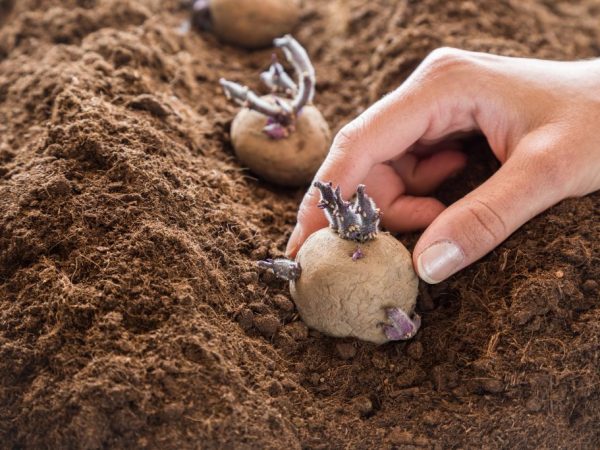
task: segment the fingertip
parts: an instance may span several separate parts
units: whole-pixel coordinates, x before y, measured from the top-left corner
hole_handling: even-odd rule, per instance
[[[437,284],[451,276],[463,267],[466,259],[463,251],[455,242],[448,240],[441,240],[433,243],[420,253],[415,252],[413,255],[413,263],[420,278],[428,284]]]
[[[419,278],[426,283],[431,285],[440,283],[439,282],[430,278],[424,270],[423,267],[421,259],[417,257],[415,253],[413,253],[413,265],[416,273]]]
[[[432,192],[442,183],[447,179],[459,173],[467,165],[467,157],[462,151],[456,150],[444,150],[418,160],[413,154],[408,154],[399,159],[392,162],[392,166],[396,172],[402,179],[405,185],[407,192],[413,195],[426,195]]]
[[[447,150],[444,152],[447,159],[446,164],[453,169],[449,175],[450,177],[454,175],[461,170],[467,165],[468,159],[467,155],[463,151],[457,150]]]
[[[301,225],[297,224],[292,232],[287,244],[285,252],[285,256],[291,258],[295,258],[296,255],[302,243],[301,238],[303,234],[303,230]]]

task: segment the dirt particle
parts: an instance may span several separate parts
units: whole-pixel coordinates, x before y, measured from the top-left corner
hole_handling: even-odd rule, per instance
[[[445,370],[443,366],[438,366],[433,367],[430,375],[435,387],[436,391],[443,391],[447,389],[446,381]]]
[[[308,380],[313,386],[317,386],[322,383],[321,382],[320,380],[322,379],[321,375],[318,373],[314,372],[310,374]]]
[[[410,431],[403,429],[400,427],[394,427],[388,436],[388,440],[395,445],[415,445],[415,438],[414,434]]]
[[[286,354],[291,354],[297,351],[299,347],[299,343],[295,340],[288,334],[285,332],[283,326],[279,331],[274,337],[273,343],[276,347],[280,349]]]
[[[312,329],[310,329],[309,332],[309,336],[315,339],[321,339],[323,336],[323,334],[316,330]]]
[[[419,360],[422,358],[423,354],[423,345],[418,341],[414,341],[409,344],[407,348],[407,352],[408,356],[415,360]]]
[[[500,380],[491,378],[489,379],[485,379],[479,381],[478,385],[481,390],[486,393],[497,394],[504,392],[504,383]]]
[[[598,289],[599,284],[596,280],[588,279],[582,284],[582,288],[584,292],[588,294],[592,294],[596,292]]]
[[[272,271],[268,270],[270,271],[263,271],[261,275],[260,276],[261,281],[264,283],[268,285],[276,285],[281,282],[277,278]]]
[[[272,397],[276,397],[282,394],[283,392],[283,388],[282,384],[278,381],[274,380],[269,384],[268,388],[268,392]]]
[[[297,383],[289,379],[283,379],[281,383],[283,388],[287,391],[293,391],[297,389]]]
[[[237,321],[242,329],[247,330],[248,330],[252,327],[254,319],[254,314],[251,310],[247,308],[243,308],[238,314],[237,317]]]
[[[160,118],[163,118],[167,116],[171,113],[167,106],[165,105],[155,97],[149,94],[142,94],[129,101],[127,104],[128,107],[132,109],[148,111],[153,115]]]
[[[514,317],[516,324],[521,326],[524,325],[531,320],[534,316],[534,311],[530,310],[522,310],[515,313]]]
[[[269,313],[269,307],[265,304],[261,302],[253,302],[248,305],[248,306],[254,313],[259,314],[265,314]]]
[[[356,348],[353,344],[349,343],[340,342],[335,344],[336,351],[339,357],[344,360],[348,360],[354,358],[357,352]]]
[[[164,417],[168,420],[176,420],[180,418],[183,414],[185,410],[185,406],[183,404],[176,402],[168,404],[164,407],[163,413]]]
[[[273,297],[273,302],[276,307],[282,311],[286,312],[290,312],[294,310],[294,304],[289,298],[284,295],[279,294]]]
[[[361,416],[365,417],[370,415],[373,411],[373,404],[370,398],[366,396],[360,396],[352,399],[352,408]]]
[[[387,364],[387,359],[385,354],[380,353],[376,353],[372,356],[371,361],[374,367],[381,370],[385,368]]]
[[[284,330],[290,337],[296,341],[302,341],[308,338],[309,334],[308,328],[304,322],[300,321],[296,321],[285,325]]]
[[[304,428],[305,424],[305,422],[302,418],[298,417],[293,417],[292,420],[292,422],[296,428]]]
[[[269,338],[273,337],[278,330],[280,326],[280,321],[276,316],[269,314],[260,316],[254,318],[254,325],[263,336]]]
[[[406,387],[410,386],[414,384],[418,381],[424,379],[424,374],[422,370],[418,367],[410,367],[399,371],[395,377],[394,380],[395,385],[399,387]]]
[[[441,420],[439,412],[438,412],[434,410],[433,411],[429,411],[423,416],[422,421],[425,425],[433,427],[433,426],[437,426],[440,422]]]
[[[267,257],[269,253],[269,249],[266,246],[262,245],[252,251],[251,256],[252,260],[263,260]],[[271,273],[270,271],[266,271],[262,273]]]
[[[248,285],[251,284],[256,283],[259,281],[259,277],[257,272],[252,271],[248,271],[243,273],[242,272],[241,278],[242,282]]]
[[[539,412],[542,408],[543,405],[541,401],[536,397],[532,397],[527,400],[527,401],[525,405],[528,411],[533,412]]]

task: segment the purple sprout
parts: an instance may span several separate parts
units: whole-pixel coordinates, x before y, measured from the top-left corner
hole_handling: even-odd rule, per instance
[[[371,198],[365,192],[365,185],[358,185],[356,198],[353,203],[343,200],[339,185],[334,191],[332,187],[332,183],[324,183],[316,180],[313,184],[321,192],[321,199],[317,206],[323,209],[332,230],[336,231],[342,239],[352,240],[360,242],[364,242],[373,239],[379,231],[380,212]]]
[[[319,181],[315,181],[314,186],[318,188],[321,194],[321,199],[317,205],[318,208],[322,209],[329,223],[332,230],[337,231],[338,227],[338,224],[336,216],[337,202],[337,198],[331,182],[327,183],[323,183]]]
[[[292,96],[299,90],[296,84],[286,72],[282,65],[278,62],[276,54],[272,53],[272,61],[271,65],[267,71],[263,72],[260,76],[261,81],[270,89],[271,93],[286,94],[284,95]]]
[[[342,199],[341,190],[339,186],[334,190],[331,182],[325,183],[316,180],[313,184],[321,192],[321,198],[317,205],[325,214],[332,230],[336,231],[341,238],[359,242],[363,242],[374,239],[378,231],[380,212],[371,198],[366,194],[364,185],[358,186],[355,202],[348,202]],[[259,267],[272,270],[276,277],[289,281],[295,280],[301,275],[301,269],[298,263],[285,258],[275,259],[270,259],[258,262]],[[353,261],[363,258],[364,254],[358,246],[351,256]]]
[[[357,248],[352,255],[352,260],[355,261],[356,261],[363,258],[364,256],[364,254],[360,248],[361,247],[357,247]]]
[[[347,202],[343,200],[340,187],[338,186],[335,191],[337,208],[335,215],[338,225],[338,233],[343,239],[360,241],[361,235],[360,236],[361,228],[361,218],[359,214],[357,214],[350,202]]]
[[[388,317],[391,322],[391,325],[384,325],[384,331],[388,339],[393,341],[398,340],[406,340],[412,338],[417,332],[421,325],[421,319],[418,314],[414,313],[412,318],[408,316],[405,312],[398,308],[391,308],[386,311]]]
[[[276,140],[285,138],[294,131],[296,119],[305,105],[311,104],[314,96],[316,82],[314,69],[306,51],[290,34],[273,41],[275,46],[280,48],[298,76],[298,83],[294,82],[274,56],[269,69],[261,74],[260,78],[274,96],[272,101],[262,98],[246,86],[221,78],[219,81],[227,97],[239,104],[267,116],[267,123],[263,129],[264,133],[272,139]],[[292,98],[275,97],[275,94],[283,94]]]
[[[301,276],[301,268],[299,263],[285,258],[278,258],[276,259],[269,259],[262,261],[258,261],[258,266],[262,268],[272,270],[276,277],[288,281],[295,281]]]
[[[361,235],[366,237],[367,240],[373,238],[377,233],[379,229],[380,217],[381,214],[379,210],[372,199],[365,194],[365,185],[358,185],[356,199],[354,205],[355,212],[361,216]]]
[[[278,122],[269,117],[267,121],[267,125],[263,128],[263,132],[272,139],[277,140],[287,138],[290,134],[290,129],[282,125]]]

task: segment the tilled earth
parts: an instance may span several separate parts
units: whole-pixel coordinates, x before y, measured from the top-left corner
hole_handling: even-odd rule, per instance
[[[254,260],[282,253],[303,191],[281,189],[258,181],[234,160],[227,129],[237,108],[226,101],[216,81],[223,76],[259,88],[257,74],[269,63],[271,50],[248,52],[220,44],[213,36],[181,27],[188,15],[177,0],[0,0],[0,446],[4,448],[467,448],[597,448],[600,444],[600,194],[565,201],[528,223],[488,256],[441,285],[421,287],[418,305],[424,324],[414,341],[376,346],[352,340],[334,340],[308,330],[298,318],[284,284],[255,269]],[[600,54],[600,0],[401,1],[306,1],[302,21],[295,33],[313,58],[319,78],[316,101],[334,131],[385,93],[397,86],[433,48],[445,45],[504,54],[556,59],[590,58]],[[452,203],[497,168],[483,141],[466,141],[471,161],[466,173],[439,189],[439,198]],[[411,247],[418,235],[399,236]]]

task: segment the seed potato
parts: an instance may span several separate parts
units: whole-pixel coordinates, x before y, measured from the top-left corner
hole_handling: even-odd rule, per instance
[[[329,128],[325,120],[317,108],[311,105],[307,105],[303,108],[296,121],[294,131],[286,138],[275,140],[267,136],[263,130],[266,123],[266,116],[247,108],[242,108],[233,121],[231,128],[232,145],[239,160],[258,176],[266,180],[280,185],[294,187],[306,185],[310,182],[328,152],[331,136]]]
[[[296,258],[302,269],[302,274],[299,279],[290,282],[290,291],[302,318],[309,327],[335,337],[353,337],[379,344],[389,341],[382,327],[389,322],[386,312],[389,308],[399,308],[410,316],[414,310],[418,291],[418,279],[414,271],[410,253],[397,239],[386,233],[379,233],[375,239],[360,244],[342,239],[332,229],[323,229],[312,234],[302,246]],[[358,245],[364,256],[356,260],[351,259]]]
[[[210,12],[212,25],[214,32],[222,41],[251,49],[270,46],[274,38],[290,33],[300,18],[300,0],[210,0]]]

